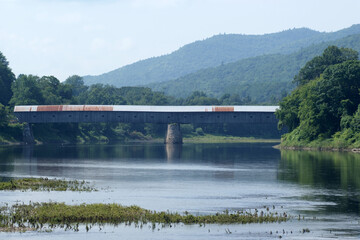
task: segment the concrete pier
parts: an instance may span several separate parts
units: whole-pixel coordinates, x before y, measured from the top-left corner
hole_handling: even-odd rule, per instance
[[[167,133],[165,141],[166,144],[181,144],[183,143],[182,138],[182,136],[180,128],[180,124],[178,123],[170,123],[172,124],[168,124]]]

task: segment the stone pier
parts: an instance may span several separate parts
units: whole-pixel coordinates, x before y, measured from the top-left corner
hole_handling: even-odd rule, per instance
[[[165,140],[165,144],[181,144],[183,143],[182,138],[182,136],[180,128],[180,124],[178,123],[170,123],[172,124],[168,124],[167,133]]]
[[[25,144],[34,144],[35,142],[32,129],[31,125],[29,123],[25,122],[23,130],[23,140]]]

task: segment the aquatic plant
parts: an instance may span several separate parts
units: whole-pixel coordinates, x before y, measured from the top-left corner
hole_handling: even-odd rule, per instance
[[[44,191],[96,191],[95,188],[89,186],[89,182],[81,181],[73,180],[75,181],[70,181],[57,179],[39,178],[24,178],[20,179],[13,179],[9,181],[5,182],[0,182],[0,190],[21,190]]]
[[[154,230],[157,224],[169,225],[181,223],[186,224],[200,224],[201,226],[207,224],[238,224],[257,223],[280,222],[286,221],[290,218],[285,214],[262,213],[258,215],[257,210],[255,213],[239,211],[227,211],[213,215],[198,215],[173,213],[161,211],[161,212],[152,211],[135,206],[124,206],[117,204],[93,204],[67,205],[63,203],[40,203],[18,204],[8,208],[0,213],[0,223],[4,227],[16,227],[41,230],[46,224],[50,230],[57,227],[79,231],[79,224],[85,224],[88,232],[92,225],[112,224],[115,225],[123,223],[127,225],[135,224],[137,226],[142,226],[151,222]]]

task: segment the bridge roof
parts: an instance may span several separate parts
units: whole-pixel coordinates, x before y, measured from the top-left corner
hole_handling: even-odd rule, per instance
[[[280,107],[276,106],[159,106],[137,105],[39,105],[37,106],[15,106],[14,112],[45,112],[74,111],[105,111],[128,112],[276,112],[274,111]]]

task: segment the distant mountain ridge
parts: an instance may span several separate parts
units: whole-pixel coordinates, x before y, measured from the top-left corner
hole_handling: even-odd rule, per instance
[[[348,28],[335,32],[328,33],[324,32],[320,32],[304,28],[288,30],[276,33],[260,35],[224,34],[220,35],[216,35],[207,39],[190,43],[167,55],[151,58],[137,62],[97,76],[83,76],[85,84],[90,85],[96,83],[111,84],[118,87],[125,86],[136,86],[169,81],[203,69],[218,66],[243,59],[269,54],[288,54],[318,43],[336,40],[352,34],[360,33],[360,25],[354,25]]]
[[[324,49],[331,45],[341,47],[352,48],[360,53],[360,34],[355,34],[337,40],[320,43],[300,50],[294,53],[286,54],[272,54],[249,58],[211,68],[203,69],[191,74],[181,77],[177,79],[161,83],[154,83],[146,85],[154,90],[163,92],[168,95],[179,97],[187,97],[194,91],[202,91],[211,96],[220,97],[225,93],[234,94],[238,94],[242,97],[251,97],[255,103],[264,103],[275,102],[281,98],[283,94],[292,90],[295,86],[292,82],[294,77],[305,63],[317,55],[321,55]]]

